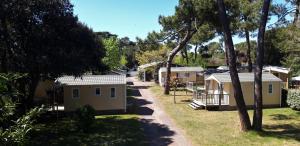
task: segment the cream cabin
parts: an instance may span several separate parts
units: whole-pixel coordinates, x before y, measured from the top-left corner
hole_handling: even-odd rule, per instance
[[[126,75],[83,75],[82,77],[66,76],[60,77],[55,81],[60,84],[63,88],[64,104],[64,111],[73,111],[80,107],[88,104],[92,106],[95,110],[100,111],[104,111],[121,110],[126,112],[126,107],[127,103],[126,96]]]
[[[217,107],[223,109],[234,109],[236,106],[231,78],[229,73],[216,73],[211,75],[205,79],[205,86],[204,90],[195,92],[193,102],[189,105],[195,108],[202,106],[207,108],[208,107]],[[262,81],[263,107],[280,107],[281,103],[281,86],[282,80],[272,74],[268,73],[262,73]],[[254,101],[254,73],[238,73],[241,84],[242,89],[245,103],[249,108],[253,107]]]

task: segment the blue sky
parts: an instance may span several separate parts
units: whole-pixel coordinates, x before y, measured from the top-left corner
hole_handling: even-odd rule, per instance
[[[95,31],[108,31],[112,33],[116,34],[120,37],[128,36],[134,42],[136,37],[145,38],[149,32],[154,30],[158,32],[161,28],[158,22],[159,15],[172,15],[175,11],[174,7],[178,4],[178,0],[70,0],[74,5],[74,13],[78,16],[80,21],[84,23]],[[233,39],[234,43],[238,43],[244,41],[244,39],[241,39],[236,36]],[[275,0],[276,3],[284,1],[282,0]],[[218,41],[218,38],[217,38],[212,41]],[[255,40],[257,38],[251,38]]]
[[[174,7],[178,4],[178,0],[70,0],[74,5],[74,13],[78,16],[80,21],[84,23],[90,27],[95,31],[108,31],[112,33],[116,34],[121,37],[128,36],[131,40],[135,40],[136,36],[143,38],[147,36],[148,32],[155,30],[155,31],[159,31],[161,28],[158,22],[158,15],[172,15],[174,12]]]

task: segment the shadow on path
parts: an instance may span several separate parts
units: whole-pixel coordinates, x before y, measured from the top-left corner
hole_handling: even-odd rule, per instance
[[[146,141],[148,141],[148,144],[152,146],[166,146],[172,143],[173,141],[171,137],[172,136],[176,133],[175,132],[171,130],[165,125],[157,123],[154,123],[152,120],[148,119],[142,119],[140,120],[143,126],[145,132],[147,136]]]

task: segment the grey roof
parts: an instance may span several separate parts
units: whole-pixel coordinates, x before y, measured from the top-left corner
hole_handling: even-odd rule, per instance
[[[201,67],[171,67],[171,72],[201,72],[205,70]],[[161,67],[159,71],[162,72],[166,72],[166,67]]]
[[[55,82],[57,82],[64,85],[104,85],[121,84],[126,84],[126,76],[124,75],[84,75],[80,77],[69,76],[65,76],[57,78]]]
[[[153,62],[146,64],[145,64],[138,66],[138,69],[143,69],[153,66],[157,65],[163,62],[161,61],[156,61],[158,62]]]
[[[264,65],[263,70],[268,71],[274,71],[287,74],[290,72],[290,69],[288,68],[276,66],[265,66]]]
[[[218,81],[219,82],[231,82],[231,78],[229,73],[217,73],[213,74],[204,80],[209,80],[214,79]],[[238,73],[240,81],[241,82],[254,82],[254,73]],[[263,82],[270,81],[275,81],[279,82],[283,81],[274,75],[270,73],[263,73],[262,76],[262,80]]]
[[[292,77],[292,81],[300,81],[300,76],[295,76],[297,77]]]

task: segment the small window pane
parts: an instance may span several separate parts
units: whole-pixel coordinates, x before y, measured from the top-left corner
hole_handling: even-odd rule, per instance
[[[115,88],[111,88],[111,97],[115,97]]]
[[[269,84],[268,92],[271,93],[272,93],[273,87],[272,89],[272,84]]]
[[[79,98],[79,89],[73,89],[72,94],[73,92],[73,98]]]
[[[189,73],[185,73],[185,77],[189,77],[191,75]]]
[[[98,95],[98,97],[101,93],[100,88],[96,88],[96,95]]]

